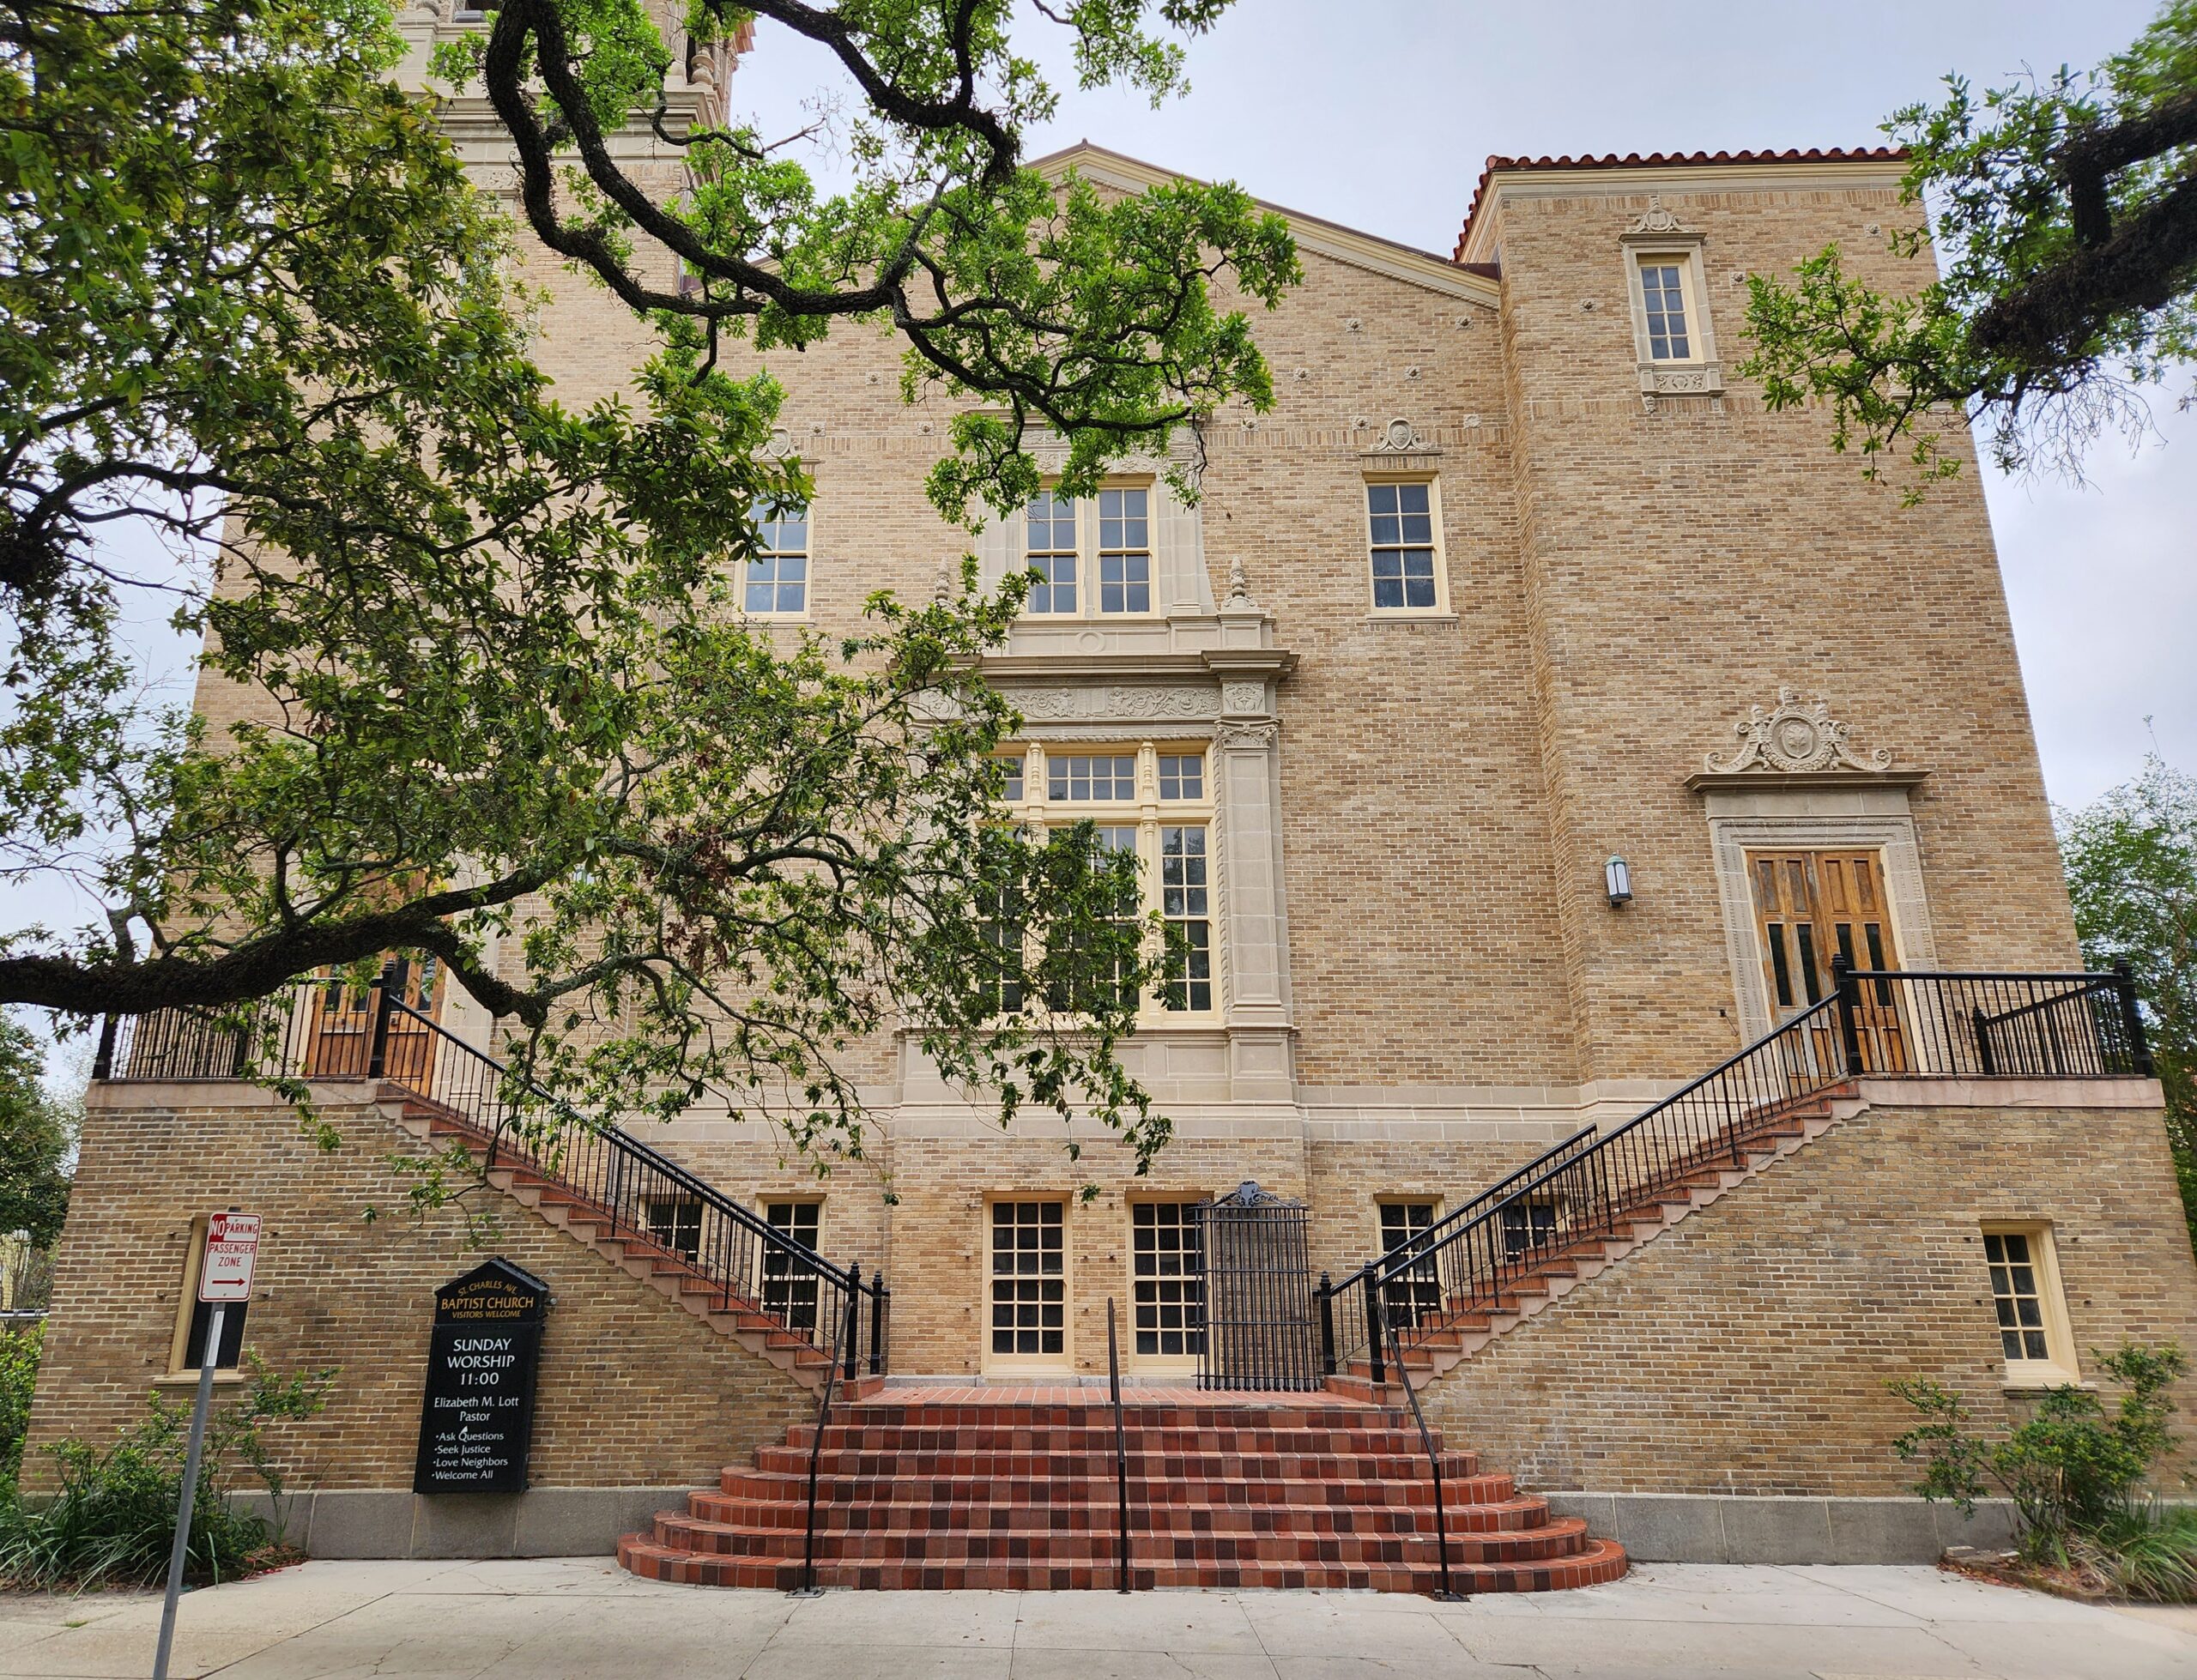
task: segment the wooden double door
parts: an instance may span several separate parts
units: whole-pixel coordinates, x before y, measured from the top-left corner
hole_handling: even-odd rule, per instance
[[[308,1077],[364,1077],[369,1067],[376,995],[371,988],[352,987],[332,976],[312,987],[306,1070]],[[390,1020],[384,1058],[384,1078],[421,1089],[432,1051],[429,1030],[416,1017],[395,1011]],[[397,999],[431,1019],[439,1019],[444,988],[442,967],[433,958],[414,960],[398,958],[390,964],[389,976]]]
[[[1798,849],[1750,852],[1748,861],[1764,989],[1773,1021],[1782,1023],[1828,998],[1833,991],[1832,958],[1841,957],[1855,970],[1885,972],[1898,969],[1898,955],[1884,887],[1882,856],[1877,850]],[[1879,981],[1861,985],[1855,1018],[1864,1067],[1890,1071],[1907,1067],[1908,1049],[1893,983]],[[1820,1066],[1841,1067],[1840,1024],[1833,1010],[1811,1036]]]

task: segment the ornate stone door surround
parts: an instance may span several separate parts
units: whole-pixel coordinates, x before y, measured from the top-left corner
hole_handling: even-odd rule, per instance
[[[1807,700],[1786,686],[1774,708],[1755,705],[1734,727],[1741,745],[1727,758],[1711,752],[1686,785],[1703,798],[1743,1042],[1753,1042],[1775,1024],[1764,983],[1764,953],[1759,949],[1747,862],[1749,851],[1808,849],[1874,849],[1882,858],[1885,891],[1896,945],[1905,968],[1929,970],[1938,965],[1910,795],[1928,775],[1925,770],[1896,768],[1887,749],[1859,755],[1848,746],[1846,725],[1832,718],[1824,699]]]

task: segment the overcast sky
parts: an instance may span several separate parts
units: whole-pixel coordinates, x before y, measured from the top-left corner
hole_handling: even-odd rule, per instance
[[[1191,95],[1155,112],[1134,96],[1065,92],[1058,120],[1032,137],[1032,155],[1084,139],[1202,178],[1232,179],[1258,197],[1439,253],[1448,254],[1486,155],[1870,146],[1891,111],[1937,94],[1939,77],[1956,68],[1985,87],[2065,63],[2084,69],[2129,42],[2155,9],[2127,1],[1844,0],[1838,6],[1672,0],[1649,6],[1588,0],[1534,6],[1464,0],[1241,0],[1216,31],[1190,48]],[[2049,789],[2055,801],[2080,803],[2133,773],[2149,742],[2147,716],[2169,761],[2197,770],[2197,421],[2161,403],[2164,448],[2105,444],[2093,456],[2088,487],[1991,481],[1987,488]],[[814,50],[766,24],[736,82],[735,101],[773,136],[799,128],[798,102],[824,68]],[[1028,41],[1043,48],[1060,32],[1032,31]]]

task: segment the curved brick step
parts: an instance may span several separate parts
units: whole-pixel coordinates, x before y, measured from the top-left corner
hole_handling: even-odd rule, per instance
[[[1289,1504],[1319,1508],[1369,1506],[1431,1506],[1431,1479],[1422,1472],[1416,1479],[1234,1478],[1187,1479],[1171,1474],[1148,1474],[1133,1456],[1128,1484],[1132,1502],[1157,1503],[1165,1496],[1252,1506]],[[1022,1482],[985,1477],[893,1477],[894,1493],[918,1502],[941,1505],[1019,1504],[1049,1499],[1056,1509],[1092,1502],[1111,1507],[1118,1498],[1116,1477],[1111,1465],[1105,1470]],[[806,1475],[729,1467],[722,1476],[719,1490],[691,1495],[697,1514],[722,1514],[702,1505],[806,1505]],[[1507,1474],[1444,1475],[1443,1495],[1449,1508],[1501,1503],[1516,1496],[1513,1479]],[[870,1500],[878,1492],[875,1478],[843,1475],[826,1467],[819,1476],[819,1508]]]
[[[1279,1480],[1405,1480],[1422,1478],[1429,1472],[1425,1453],[1415,1448],[1413,1452],[1359,1454],[1280,1453],[1184,1453],[1132,1450],[1137,1459],[1171,1477],[1186,1479],[1225,1478]],[[1111,1447],[1103,1455],[1089,1453],[923,1451],[847,1453],[828,1455],[833,1473],[881,1480],[898,1478],[979,1477],[1013,1481],[1044,1481],[1055,1475],[1111,1473]],[[755,1451],[756,1467],[773,1473],[806,1475],[809,1462],[807,1449],[766,1445]],[[1480,1469],[1475,1454],[1444,1453],[1443,1476],[1470,1476]]]
[[[1136,1589],[1201,1587],[1381,1591],[1429,1594],[1438,1589],[1441,1579],[1431,1563],[1353,1567],[1335,1563],[1242,1562],[1226,1565],[1152,1561],[1132,1541],[1130,1576]],[[824,1586],[862,1590],[1111,1590],[1119,1583],[1111,1558],[1096,1564],[1059,1565],[1040,1562],[977,1564],[818,1562],[815,1580]],[[683,1584],[791,1590],[803,1580],[801,1562],[711,1556],[661,1547],[647,1536],[634,1535],[621,1539],[617,1554],[621,1566],[645,1578]],[[1622,1578],[1629,1566],[1624,1550],[1613,1542],[1590,1538],[1573,1556],[1547,1562],[1452,1564],[1452,1586],[1467,1593],[1556,1591],[1607,1583]]]
[[[1113,1504],[1019,1506],[966,1504],[947,1508],[918,1501],[893,1500],[818,1506],[817,1532],[839,1544],[858,1538],[882,1536],[1017,1535],[1098,1537],[1109,1545],[1117,1532],[1118,1507]],[[1133,1490],[1130,1502],[1134,1531],[1154,1536],[1213,1535],[1419,1536],[1431,1527],[1431,1510],[1409,1505],[1242,1506],[1223,1502],[1140,1499]],[[794,1534],[806,1531],[807,1507],[793,1501],[764,1506],[726,1500],[721,1496],[695,1495],[687,1513],[659,1513],[654,1531],[659,1542],[699,1550],[723,1550],[712,1538],[723,1534]],[[1528,1496],[1446,1508],[1451,1534],[1490,1537],[1549,1534],[1562,1520],[1552,1518],[1545,1498]]]

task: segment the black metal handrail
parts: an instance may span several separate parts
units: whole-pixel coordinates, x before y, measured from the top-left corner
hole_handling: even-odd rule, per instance
[[[2152,1067],[2132,979],[2123,964],[2109,974],[2003,975],[1855,970],[1835,958],[1831,993],[1702,1076],[1606,1134],[1583,1128],[1425,1230],[1415,1233],[1336,1283],[1322,1276],[1317,1296],[1327,1373],[1361,1369],[1377,1384],[1389,1380],[1382,1325],[1391,1325],[1396,1346],[1418,1346],[1505,1303],[1505,1289],[1583,1240],[1609,1235],[1621,1219],[1704,1169],[1743,1165],[1746,1145],[1826,1091],[1859,1078],[2028,1077],[2067,1079],[2150,1077]]]
[[[1130,1522],[1126,1438],[1117,1349],[1115,1299],[1110,1296],[1107,1305],[1109,1386],[1115,1433],[1119,1525],[1118,1529],[1118,1591],[1124,1595],[1133,1591],[1129,1555]]]
[[[856,1319],[850,1302],[850,1312],[842,1323],[820,1392],[808,1471],[807,1499],[802,1574],[800,1586],[790,1591],[789,1597],[811,1599],[822,1595],[815,1580],[815,1551],[817,1525],[817,1499],[821,1452],[838,1369]]]
[[[1449,1554],[1445,1500],[1440,1457],[1403,1357],[1397,1326],[1391,1320],[1385,1326],[1394,1352],[1394,1363],[1430,1465],[1434,1497],[1435,1529],[1439,1586],[1434,1598],[1441,1602],[1462,1602],[1465,1597],[1454,1590]]]
[[[583,1196],[614,1219],[613,1234],[645,1237],[679,1257],[711,1284],[718,1311],[751,1307],[810,1347],[831,1355],[844,1380],[887,1369],[890,1294],[881,1275],[864,1280],[857,1263],[841,1267],[614,1123],[589,1119],[445,1029],[378,978],[364,1009],[348,1005],[342,1018],[360,1030],[330,1033],[322,1012],[337,983],[318,982],[239,1010],[169,1011],[105,1024],[94,1077],[126,1079],[304,1079],[389,1080],[435,1104],[487,1143],[486,1169],[520,1164]]]

